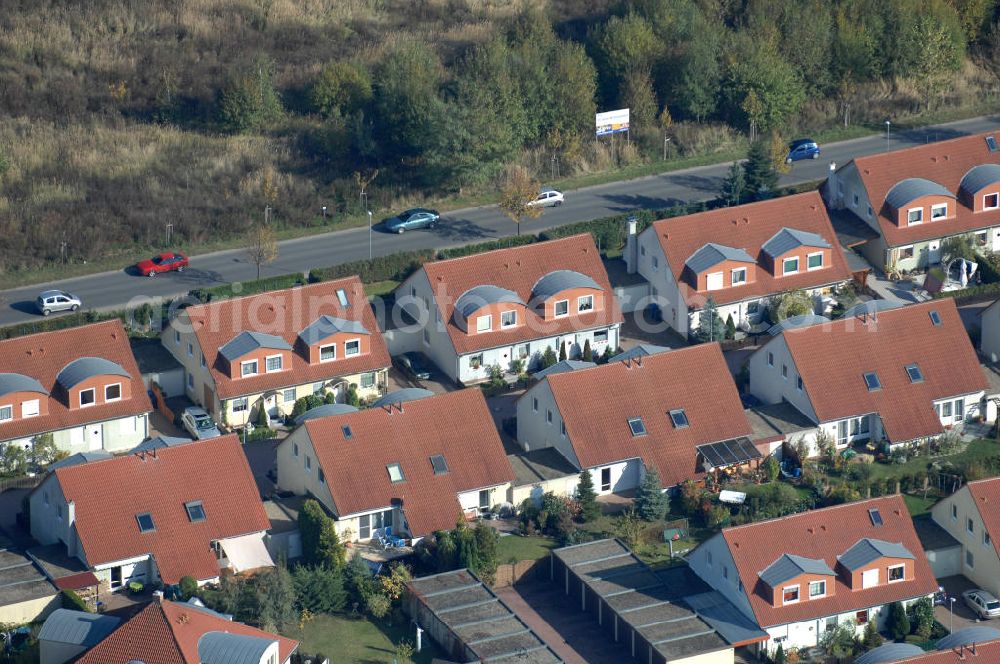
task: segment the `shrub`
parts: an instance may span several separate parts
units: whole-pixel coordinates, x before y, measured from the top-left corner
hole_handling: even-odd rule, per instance
[[[190,576],[183,576],[179,582],[179,587],[181,592],[185,598],[189,598],[193,596],[197,593],[198,585],[197,580]]]
[[[778,478],[780,474],[780,468],[777,459],[773,456],[768,456],[768,457],[762,466],[762,470],[767,481],[770,482],[775,482]]]
[[[906,611],[901,603],[897,601],[890,604],[887,625],[889,631],[893,639],[897,640],[901,640],[910,633],[910,622]]]
[[[247,432],[245,431],[241,434],[241,438],[244,443],[252,442],[262,440],[269,440],[275,437],[276,433],[273,429],[266,427],[256,427],[251,431]]]
[[[320,395],[312,394],[297,399],[291,412],[291,417],[295,418],[314,408],[324,404],[324,400]]]
[[[552,366],[558,362],[558,360],[554,351],[551,346],[547,346],[541,357],[540,368],[544,369]]]
[[[346,551],[336,532],[334,521],[325,512],[319,502],[313,499],[305,500],[298,516],[298,522],[301,538],[303,558],[307,564],[337,569],[343,568],[346,562]]]
[[[402,281],[419,269],[422,264],[435,259],[434,250],[422,250],[399,252],[366,260],[354,261],[324,268],[318,268],[310,271],[310,281],[325,281],[357,275],[363,283],[370,283],[381,281]]]
[[[876,648],[882,645],[884,639],[878,631],[875,621],[873,620],[867,623],[864,630],[862,638],[862,645],[869,650]]]
[[[924,597],[912,603],[906,608],[909,615],[909,620],[913,633],[923,639],[930,639],[933,630],[934,618],[934,609],[932,599]]]
[[[234,282],[214,287],[193,289],[189,292],[190,296],[200,302],[205,303],[217,300],[256,294],[285,289],[304,284],[308,280],[300,273],[289,274],[241,282]]]
[[[61,590],[61,600],[62,608],[86,612],[93,612],[90,608],[78,594],[72,590]]]
[[[523,234],[495,240],[439,250],[436,256],[436,260],[444,260],[448,259],[468,256],[504,248],[516,247],[534,243],[539,240],[538,236],[530,234]]]
[[[299,565],[293,570],[292,577],[296,595],[296,600],[300,610],[307,610],[312,613],[333,613],[342,610],[346,604],[347,598],[343,577],[340,571],[320,566]]]

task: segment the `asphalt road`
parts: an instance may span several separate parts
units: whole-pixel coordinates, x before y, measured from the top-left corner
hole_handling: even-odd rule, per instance
[[[0,326],[40,318],[32,306],[38,292],[51,285],[81,296],[86,308],[109,309],[132,305],[151,297],[176,297],[194,288],[255,279],[256,269],[239,249],[192,257],[190,268],[183,273],[164,274],[150,280],[121,270],[0,292]],[[688,169],[566,192],[566,203],[559,208],[548,208],[540,218],[522,221],[522,232],[534,232],[573,222],[584,221],[641,208],[662,208],[716,197],[730,163]],[[375,231],[370,237],[373,255],[420,248],[442,248],[515,234],[514,224],[493,205],[445,212],[436,230],[418,230],[395,236]],[[262,276],[281,275],[368,257],[369,229],[356,228],[281,242],[278,259],[262,269]],[[831,161],[841,164],[854,157],[886,151],[886,136],[882,135],[823,145],[820,159],[795,163],[790,173],[781,177],[781,185],[793,185],[826,177]],[[890,134],[889,149],[894,150],[1000,127],[1000,116],[991,116]]]

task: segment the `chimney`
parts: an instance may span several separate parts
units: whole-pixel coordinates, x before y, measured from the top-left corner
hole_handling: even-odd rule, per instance
[[[638,222],[635,215],[630,215],[627,221],[627,233],[626,246],[624,255],[628,274],[635,274],[638,269],[638,243],[637,232]]]
[[[822,189],[824,195],[824,199],[828,206],[833,209],[839,209],[842,205],[842,201],[839,196],[837,190],[837,185],[836,162],[831,161],[829,164],[828,177],[824,187]]]

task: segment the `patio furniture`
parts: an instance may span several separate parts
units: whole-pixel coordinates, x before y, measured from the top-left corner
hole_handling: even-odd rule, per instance
[[[127,586],[130,593],[135,594],[142,593],[145,587],[143,583],[138,581],[130,581]]]
[[[397,548],[401,548],[405,546],[405,541],[401,538],[393,535],[391,527],[385,527],[385,538],[390,542],[393,547]]]
[[[382,533],[376,532],[373,536],[372,541],[377,548],[386,549],[392,548],[393,544]]]

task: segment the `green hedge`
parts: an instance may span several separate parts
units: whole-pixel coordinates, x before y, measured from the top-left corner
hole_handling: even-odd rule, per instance
[[[958,300],[972,300],[983,299],[1000,296],[1000,281],[993,283],[987,283],[962,289],[936,293],[932,296],[936,299],[947,298],[952,298]]]
[[[215,300],[254,294],[288,288],[305,283],[306,279],[300,272],[284,275],[243,282],[236,282],[215,287],[194,289],[188,294],[200,302],[205,303]]]
[[[992,263],[989,257],[985,256],[978,256],[976,259],[981,280],[985,284],[992,284],[1000,282],[1000,273]]]
[[[542,232],[540,239],[545,240],[558,239],[584,233],[591,233],[601,252],[606,253],[610,250],[618,250],[624,246],[627,234],[627,220],[634,215],[638,223],[637,231],[641,232],[656,220],[691,214],[709,209],[714,202],[674,206],[670,208],[655,210],[646,209],[557,227]]]
[[[139,322],[143,322],[147,318],[151,319],[153,313],[156,309],[147,305],[132,309],[112,311],[108,312],[84,311],[42,319],[34,322],[16,324],[0,328],[0,340],[24,336],[37,333],[56,331],[114,319],[121,320],[130,336],[154,336],[158,334],[158,329],[150,324],[149,329],[145,331],[134,329],[131,324],[134,316]],[[169,306],[169,302],[165,302],[161,310],[162,314],[166,312]]]
[[[92,612],[84,600],[75,592],[67,589],[61,591],[61,596],[62,608],[86,612]]]
[[[439,260],[443,260],[467,256],[482,253],[499,249],[522,246],[537,242],[539,238],[535,235],[531,234],[526,234],[502,238],[481,243],[473,244],[451,248],[438,251],[436,257]]]
[[[312,269],[309,274],[310,281],[325,281],[357,275],[363,283],[371,283],[390,280],[397,281],[403,281],[425,263],[435,259],[435,250],[421,250],[399,252],[366,260],[355,261],[329,267]]]

